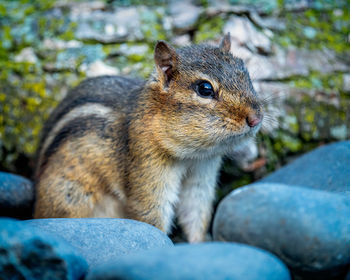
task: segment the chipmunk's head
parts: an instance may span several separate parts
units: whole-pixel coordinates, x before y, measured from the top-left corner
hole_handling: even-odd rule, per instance
[[[261,126],[263,117],[262,106],[253,87],[248,73],[242,60],[230,54],[231,43],[229,34],[226,34],[218,47],[204,44],[189,46],[176,50],[164,41],[158,42],[155,48],[155,55],[156,71],[154,75],[159,94],[156,99],[160,104],[164,128],[164,144],[180,157],[200,157],[220,153],[225,153],[248,138],[255,135]]]

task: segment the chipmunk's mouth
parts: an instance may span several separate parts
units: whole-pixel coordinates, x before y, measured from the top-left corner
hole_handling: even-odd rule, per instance
[[[261,123],[256,126],[252,127],[244,127],[241,132],[237,133],[231,133],[227,135],[224,137],[223,142],[230,142],[230,141],[234,142],[239,141],[243,141],[248,138],[254,137],[261,127]]]

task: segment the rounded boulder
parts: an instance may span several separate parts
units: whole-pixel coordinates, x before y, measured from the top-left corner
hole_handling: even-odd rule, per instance
[[[350,263],[350,201],[346,195],[294,186],[279,184],[257,183],[231,192],[219,205],[213,223],[213,230],[214,240],[240,242],[259,247],[274,253],[290,267],[295,275],[312,279],[331,279],[336,276],[343,275]]]
[[[32,182],[25,178],[20,176],[9,173],[4,172],[0,172],[0,216],[7,217],[19,218],[20,219],[31,218],[32,214],[32,209],[34,201],[34,190]]]
[[[44,232],[18,221],[5,218],[0,219],[0,279],[49,279],[56,280],[65,279],[69,280],[82,279],[86,273],[88,267],[86,261],[77,253],[75,248],[73,248],[63,240],[46,232]]]
[[[342,193],[349,196],[350,194],[350,141],[344,141],[322,146],[300,157],[294,161],[269,175],[261,180],[260,182],[267,183],[280,183],[290,185],[294,185],[333,192]]]
[[[38,219],[23,221],[23,223],[33,226],[46,232],[49,232],[58,236],[65,240],[77,250],[88,262],[90,269],[94,266],[108,262],[112,260],[116,260],[123,256],[128,254],[156,248],[168,248],[173,246],[172,241],[162,232],[158,229],[148,224],[133,220],[106,218],[62,218],[60,219]]]
[[[144,280],[148,279],[169,280],[191,279],[192,280],[211,279],[222,280],[227,279],[238,280],[242,279],[249,280],[259,280],[263,279],[276,280],[289,280],[290,276],[288,270],[282,262],[270,253],[247,245],[232,243],[204,243],[193,245],[177,245],[172,248],[159,249],[123,257],[114,262],[98,267],[90,272],[87,277],[87,280],[112,279]]]

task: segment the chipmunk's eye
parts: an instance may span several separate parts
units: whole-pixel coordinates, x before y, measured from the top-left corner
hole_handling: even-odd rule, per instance
[[[215,93],[214,90],[212,86],[209,82],[205,81],[201,81],[197,83],[196,87],[196,91],[198,95],[204,98],[213,98],[215,97]]]

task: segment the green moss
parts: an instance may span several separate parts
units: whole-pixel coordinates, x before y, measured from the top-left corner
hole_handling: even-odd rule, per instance
[[[141,26],[141,30],[144,36],[146,42],[155,42],[158,40],[167,40],[167,32],[164,28],[163,23],[163,19],[165,15],[165,9],[161,7],[158,8],[153,10],[140,10]]]
[[[342,88],[343,82],[343,75],[340,73],[324,74],[314,71],[312,72],[311,72],[309,76],[305,77],[292,77],[289,81],[290,85],[297,88],[314,89],[318,89],[327,92],[334,91],[334,90],[338,91]]]
[[[350,45],[348,42],[348,31],[350,28],[350,11],[348,8],[349,3],[345,0],[331,2],[326,0],[319,0],[312,3],[315,8],[296,13],[285,12],[280,16],[285,19],[287,24],[286,30],[280,33],[275,35],[275,41],[284,46],[293,45],[310,49],[316,49],[329,48],[341,53],[350,50]],[[282,11],[288,2],[289,1],[281,1]]]
[[[75,22],[70,22],[65,29],[65,31],[57,37],[64,40],[71,40],[75,39],[75,32],[77,28],[77,23]]]
[[[290,133],[294,135],[295,136],[297,136],[299,132],[299,126],[297,116],[295,115],[287,114],[283,119],[283,121],[285,124],[289,129]]]
[[[195,43],[199,43],[203,41],[217,39],[221,36],[223,27],[225,22],[224,18],[220,16],[219,16],[209,19],[205,18],[201,18],[198,23],[198,28],[196,32],[195,31],[195,35],[194,39]]]

